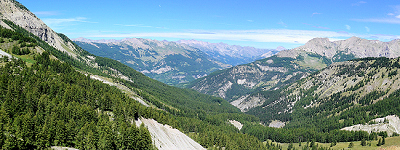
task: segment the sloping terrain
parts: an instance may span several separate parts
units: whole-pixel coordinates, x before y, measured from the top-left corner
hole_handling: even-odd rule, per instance
[[[279,51],[284,49],[286,48],[280,47],[276,50],[272,49],[260,49],[252,47],[247,47],[249,46],[244,47],[236,45],[230,45],[223,43],[212,43],[200,41],[192,40],[180,40],[176,42],[188,45],[199,49],[216,60],[234,66],[242,64],[246,64],[254,61],[260,59],[264,58],[269,57],[275,54]]]
[[[173,150],[171,149],[178,150],[206,150],[202,146],[183,133],[176,129],[173,129],[171,126],[167,125],[163,125],[159,123],[153,119],[149,119],[141,118],[140,119],[136,121],[136,125],[139,127],[142,123],[147,127],[151,135],[154,142],[155,147],[160,150]]]
[[[67,40],[55,32],[50,28],[42,21],[39,19],[23,5],[14,0],[0,0],[1,5],[0,14],[1,18],[7,20],[12,21],[16,25],[26,30],[39,38],[44,41],[51,46],[60,51],[66,53],[70,56],[76,58],[80,56],[76,55],[81,52],[72,42]],[[5,25],[6,28],[11,28],[7,25]],[[88,58],[82,58],[86,60]],[[5,23],[0,23],[3,25]]]
[[[11,58],[13,56],[1,50],[0,51],[0,56],[3,57],[5,56]]]
[[[262,105],[250,109],[247,113],[258,117],[265,125],[273,121],[280,121],[285,123],[284,128],[277,128],[273,129],[260,125],[256,125],[244,126],[241,131],[265,140],[267,139],[284,143],[290,143],[294,141],[311,141],[325,143],[345,142],[367,140],[377,140],[377,135],[384,136],[386,132],[391,133],[397,130],[398,123],[397,119],[391,119],[395,122],[387,122],[382,118],[386,116],[400,116],[400,103],[399,99],[400,95],[400,58],[389,59],[381,56],[381,58],[365,58],[342,62],[334,63],[327,67],[287,86],[283,88],[274,90],[260,92],[259,96],[265,100]],[[351,132],[341,129],[355,125],[356,131],[353,127]],[[374,131],[370,134],[366,131]],[[377,123],[383,121],[382,124]]]
[[[351,37],[351,38],[344,40],[335,41],[331,41],[327,38],[315,38],[311,40],[304,45],[296,48],[293,50],[303,50],[307,52],[312,52],[330,58],[337,59],[341,59],[343,58],[336,55],[340,54],[353,55],[357,58],[374,57],[381,57],[394,58],[400,56],[400,40],[396,39],[388,42],[384,42],[376,40],[368,40],[357,37]],[[281,53],[282,56],[286,54]]]
[[[290,121],[287,126],[292,127],[300,125],[300,122],[309,121],[317,121],[315,117],[327,117],[331,121],[329,125],[323,128],[339,127],[343,127],[347,124],[351,124],[364,123],[379,116],[386,115],[398,115],[398,109],[400,103],[395,99],[398,95],[400,87],[400,74],[398,74],[400,67],[399,58],[394,59],[382,58],[367,58],[335,63],[303,79],[292,84],[284,89],[273,91],[267,91],[261,95],[265,100],[264,104],[253,109],[248,112],[257,116],[268,122],[269,120],[278,119],[282,121]],[[315,122],[309,125],[316,126]],[[383,111],[381,107],[387,107]]]
[[[372,57],[389,57],[391,58],[398,57],[400,53],[399,49],[400,41],[396,40],[388,42],[384,42],[372,40],[367,40],[355,37],[344,40],[331,42],[326,38],[316,38],[311,40],[304,45],[294,49],[281,51],[274,56],[253,62],[245,65],[241,65],[226,69],[222,71],[218,71],[192,82],[188,87],[207,94],[221,97],[231,102],[231,103],[245,112],[254,107],[262,105],[266,100],[263,95],[263,91],[276,90],[307,76],[316,71],[328,66],[334,62],[340,62],[357,58]]]
[[[278,88],[293,82],[310,74],[310,73],[326,67],[329,60],[321,56],[305,52],[301,52],[297,59],[286,57],[282,57],[274,56],[243,65],[241,65],[215,72],[205,77],[196,80],[187,86],[189,87],[203,93],[221,97],[229,101],[247,99],[248,96],[255,91],[266,90]],[[240,103],[231,102],[235,105],[243,110],[248,110],[240,106]],[[258,101],[257,103],[263,103]]]
[[[1,49],[19,59],[0,59],[0,125],[0,148],[5,149],[44,149],[54,146],[84,149],[152,149],[151,135],[145,126],[136,127],[132,121],[140,117],[153,119],[162,124],[166,124],[187,134],[202,146],[209,148],[216,147],[230,149],[265,149],[264,145],[255,137],[240,133],[235,127],[225,122],[229,119],[242,118],[246,121],[259,121],[257,118],[243,114],[239,110],[222,99],[199,93],[192,90],[173,87],[152,79],[118,61],[93,55],[77,46],[67,36],[57,33],[52,35],[59,36],[65,43],[72,43],[74,50],[61,46],[64,50],[52,46],[52,41],[34,34],[23,26],[14,23],[18,21],[23,22],[24,17],[29,22],[42,22],[26,8],[15,0],[2,0],[0,5],[1,17],[14,15],[9,13],[22,14],[19,20],[12,17],[1,20],[1,25],[5,27],[0,29],[0,43]],[[47,30],[47,25],[31,23],[31,28]],[[146,107],[134,98],[139,98],[151,107]],[[215,117],[220,113],[226,114],[225,118]],[[13,11],[4,11],[11,7]],[[49,33],[49,29],[44,33]]]
[[[176,85],[176,84],[189,82],[201,77],[205,76],[214,71],[230,67],[230,65],[224,64],[211,58],[201,51],[192,47],[186,45],[173,42],[152,40],[148,39],[133,38],[118,40],[91,40],[82,38],[78,38],[73,41],[81,47],[89,52],[98,56],[105,57],[117,60],[150,77],[157,80],[170,85]]]
[[[377,118],[373,120],[370,121],[369,124],[359,124],[348,127],[343,128],[340,130],[357,131],[367,131],[368,133],[377,132],[387,132],[387,133],[389,137],[393,135],[393,133],[395,133],[400,134],[400,119],[399,117],[394,115],[390,115],[383,118]]]
[[[295,82],[295,77],[288,77],[292,72],[284,67],[303,70],[308,69],[323,68],[327,57],[299,50],[295,59],[279,59],[279,56],[253,64],[261,69],[284,73],[285,81],[272,84],[257,94],[265,99],[264,103],[245,114],[223,99],[199,93],[193,90],[173,87],[152,79],[118,61],[93,55],[74,45],[75,49],[71,54],[65,51],[59,50],[29,31],[15,24],[13,20],[4,19],[1,24],[6,28],[0,28],[0,43],[1,49],[19,59],[0,59],[0,145],[2,149],[43,149],[55,146],[83,149],[151,149],[155,144],[149,130],[144,125],[136,126],[133,121],[142,117],[153,124],[157,121],[165,127],[178,129],[199,144],[187,144],[192,146],[197,145],[210,149],[279,149],[273,145],[265,145],[260,142],[269,139],[281,142],[306,141],[319,140],[316,142],[355,141],[370,137],[366,131],[346,131],[341,128],[357,124],[363,124],[370,120],[390,115],[399,115],[400,109],[399,97],[400,59],[368,58],[333,64],[322,70]],[[270,128],[260,124],[260,120],[265,124],[271,120],[279,120],[285,122],[285,128]],[[15,10],[6,13],[29,11],[16,1],[1,0],[7,4],[14,4]],[[236,120],[244,124],[240,130],[227,121]],[[250,87],[246,80],[242,79],[237,82]],[[65,35],[57,34],[61,38],[72,43]],[[149,107],[137,102],[136,98],[143,100]],[[167,135],[162,137],[167,141],[175,141]],[[166,147],[177,144],[165,143]],[[350,54],[340,54],[340,56],[353,56]],[[188,143],[192,143],[190,139],[184,138]],[[253,86],[258,90],[263,86]],[[310,61],[319,63],[310,65]]]

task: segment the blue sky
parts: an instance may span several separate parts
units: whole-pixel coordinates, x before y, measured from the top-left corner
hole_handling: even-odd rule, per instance
[[[88,0],[70,0],[66,1],[54,0],[18,0],[54,30],[64,34],[71,38],[85,37],[91,39],[105,39],[144,38],[174,41],[181,39],[193,39],[211,42],[224,42],[230,44],[246,46],[253,46],[259,48],[274,48],[281,46],[292,48],[302,45],[312,38],[319,37],[327,37],[333,40],[347,39],[352,36],[356,36],[367,39],[386,41],[400,38],[400,1],[396,0],[370,0],[306,0],[281,1],[263,0],[199,0],[195,1],[189,0]]]

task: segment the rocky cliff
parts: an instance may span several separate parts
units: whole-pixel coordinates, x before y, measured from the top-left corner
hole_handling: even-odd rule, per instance
[[[304,51],[314,53],[331,58],[340,53],[348,55],[353,55],[357,58],[374,57],[381,57],[394,58],[400,56],[400,39],[393,40],[388,42],[384,42],[376,40],[370,40],[364,39],[357,37],[351,37],[351,38],[344,40],[335,41],[331,41],[327,38],[315,38],[311,40],[304,45],[284,52],[278,53],[278,56],[283,57],[296,57],[296,51]]]
[[[46,42],[51,46],[55,47],[57,50],[68,53],[70,56],[77,57],[76,50],[77,49],[72,42],[66,41],[50,28],[42,21],[31,12],[24,6],[18,2],[13,0],[0,0],[1,7],[0,8],[0,15],[1,19],[6,19],[23,28],[30,32],[41,39]]]

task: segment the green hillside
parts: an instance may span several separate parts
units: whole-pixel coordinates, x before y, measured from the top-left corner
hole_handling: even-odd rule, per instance
[[[399,78],[400,58],[393,59],[381,58],[368,58],[336,63],[332,63],[352,58],[355,56],[344,54],[329,60],[324,56],[302,51],[295,58],[275,56],[245,65],[216,72],[209,76],[219,80],[199,80],[195,83],[207,82],[225,84],[230,82],[232,90],[225,96],[236,98],[243,95],[258,96],[264,100],[262,104],[244,113],[223,99],[199,93],[194,90],[173,87],[148,77],[117,60],[93,55],[79,47],[63,34],[54,34],[64,42],[63,49],[51,46],[46,42],[9,20],[2,20],[10,29],[0,28],[0,48],[16,58],[1,57],[0,62],[0,148],[5,149],[44,149],[54,146],[63,146],[84,149],[156,149],[152,144],[153,140],[145,126],[136,126],[133,121],[141,117],[153,119],[162,124],[171,126],[186,134],[207,149],[252,149],[282,149],[281,143],[303,143],[310,142],[308,148],[315,148],[316,143],[331,143],[333,147],[342,148],[344,142],[367,141],[377,143],[381,140],[379,147],[396,146],[395,137],[387,137],[387,132],[344,131],[339,129],[356,124],[373,124],[372,119],[389,115],[400,115],[400,82]],[[117,86],[111,86],[100,81],[92,80],[93,76],[107,78],[107,82],[124,86],[131,93],[126,93]],[[287,122],[284,128],[265,127],[272,119]],[[244,125],[240,130],[228,122],[235,119]],[[220,79],[220,74],[230,70],[232,79]],[[24,11],[28,10],[17,2],[11,1]],[[143,105],[134,99],[142,99],[149,107]],[[381,144],[386,138],[388,143]],[[244,77],[255,77],[250,80]],[[75,48],[65,47],[66,44]]]
[[[193,90],[172,87],[148,77],[117,61],[101,57],[97,57],[79,48],[80,52],[75,53],[80,56],[75,58],[57,50],[30,33],[8,21],[2,20],[15,29],[12,31],[1,27],[1,33],[9,32],[13,35],[19,35],[23,38],[2,36],[3,42],[2,46],[9,45],[5,51],[12,53],[15,57],[24,59],[13,60],[3,59],[1,69],[2,92],[1,130],[2,134],[0,144],[4,149],[19,149],[44,148],[52,146],[66,146],[84,149],[128,149],[132,148],[151,149],[151,140],[147,130],[143,127],[138,128],[130,124],[131,120],[139,117],[152,118],[163,124],[167,124],[186,133],[204,147],[224,147],[228,149],[264,149],[263,143],[253,136],[240,133],[236,128],[227,123],[227,119],[254,122],[259,122],[258,118],[242,114],[239,110],[222,99],[198,93]],[[122,93],[119,89],[88,78],[91,74],[104,76],[128,87],[145,100],[156,107],[145,107]],[[95,66],[92,62],[87,62],[80,57],[94,57]],[[30,53],[20,53],[26,46]],[[120,79],[121,74],[129,78],[129,80]],[[16,46],[20,48],[19,52],[11,50]],[[24,45],[19,40],[29,39]],[[61,34],[64,40],[70,40]]]
[[[336,59],[328,59],[327,57],[307,52],[300,51],[296,58],[274,56],[256,61],[252,63],[237,66],[220,71],[217,71],[205,77],[195,80],[186,87],[191,88],[203,93],[221,97],[229,101],[233,101],[244,96],[261,91],[279,88],[294,82],[301,78],[311,73],[327,66],[336,61]]]
[[[319,71],[282,89],[274,91],[266,91],[260,94],[267,99],[263,105],[251,109],[247,114],[252,114],[258,117],[264,122],[268,123],[272,120],[279,120],[287,122],[284,129],[275,130],[251,127],[247,132],[260,138],[260,132],[268,133],[262,137],[286,143],[296,142],[300,136],[308,140],[301,140],[304,141],[315,140],[318,142],[348,141],[372,138],[367,133],[357,132],[346,133],[338,129],[357,124],[366,124],[373,119],[390,115],[400,115],[400,106],[399,95],[400,91],[398,78],[400,78],[399,72],[400,68],[399,58],[394,59],[382,58],[365,58],[339,63],[335,63],[326,68]],[[275,136],[271,137],[274,133],[286,137],[283,139]],[[284,132],[288,130],[294,132]]]

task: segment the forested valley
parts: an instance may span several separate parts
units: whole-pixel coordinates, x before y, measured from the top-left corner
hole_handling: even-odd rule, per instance
[[[357,124],[376,124],[369,120],[390,115],[400,115],[399,90],[394,88],[381,89],[366,92],[366,86],[373,83],[378,79],[389,79],[395,81],[399,78],[400,59],[376,58],[368,58],[352,60],[343,65],[332,65],[297,81],[291,80],[280,85],[278,89],[261,91],[257,94],[266,99],[264,104],[244,113],[224,99],[199,93],[193,90],[173,87],[150,78],[116,60],[96,56],[77,46],[66,36],[60,33],[55,34],[62,40],[64,46],[69,45],[76,48],[61,51],[8,19],[0,20],[11,29],[0,27],[0,49],[7,53],[0,60],[0,148],[5,149],[47,149],[53,146],[59,146],[83,149],[156,149],[152,135],[144,125],[136,126],[135,120],[142,118],[153,119],[162,124],[179,130],[207,149],[244,149],[283,149],[279,143],[293,143],[310,142],[302,146],[302,149],[330,149],[330,147],[317,147],[314,142],[331,143],[331,148],[339,142],[370,141],[379,141],[379,146],[384,145],[389,135],[385,132],[347,131],[340,128]],[[337,66],[340,71],[334,73],[334,78],[351,84],[345,86],[344,90],[328,94],[318,89],[324,86],[321,79],[328,79],[319,76],[319,73]],[[116,87],[91,78],[91,76],[100,76],[108,78],[112,82],[124,85],[135,94],[136,98],[142,98],[148,106],[143,105]],[[287,125],[282,128],[267,127],[272,120],[284,121]],[[234,120],[242,123],[243,127],[239,129],[228,122]],[[28,9],[15,1],[11,1],[23,10]],[[284,59],[288,62],[295,59]]]
[[[154,149],[149,132],[144,126],[137,127],[131,122],[140,117],[152,118],[163,124],[167,124],[182,131],[187,134],[203,146],[209,148],[244,149],[266,149],[265,145],[256,137],[244,134],[227,122],[228,119],[253,122],[258,122],[258,118],[244,114],[224,100],[196,92],[192,90],[186,90],[172,87],[151,79],[136,71],[114,60],[100,57],[95,58],[102,68],[82,70],[89,67],[63,53],[58,52],[36,37],[28,33],[11,22],[6,22],[21,32],[16,32],[2,27],[0,33],[3,44],[14,44],[10,49],[5,50],[13,55],[13,59],[5,56],[1,60],[1,123],[1,135],[0,144],[3,149],[41,149],[53,146],[60,146],[73,147],[81,149]],[[107,76],[130,87],[146,100],[156,107],[146,107],[126,95],[116,88],[90,78],[91,73]],[[108,72],[112,72],[111,67],[115,68],[135,81],[134,83],[116,78]],[[40,54],[33,47],[38,46],[50,52],[45,51]],[[20,53],[16,51],[25,48],[30,52]],[[85,75],[82,71],[90,73]],[[23,39],[28,39],[25,44]],[[71,66],[68,62],[73,62]]]

